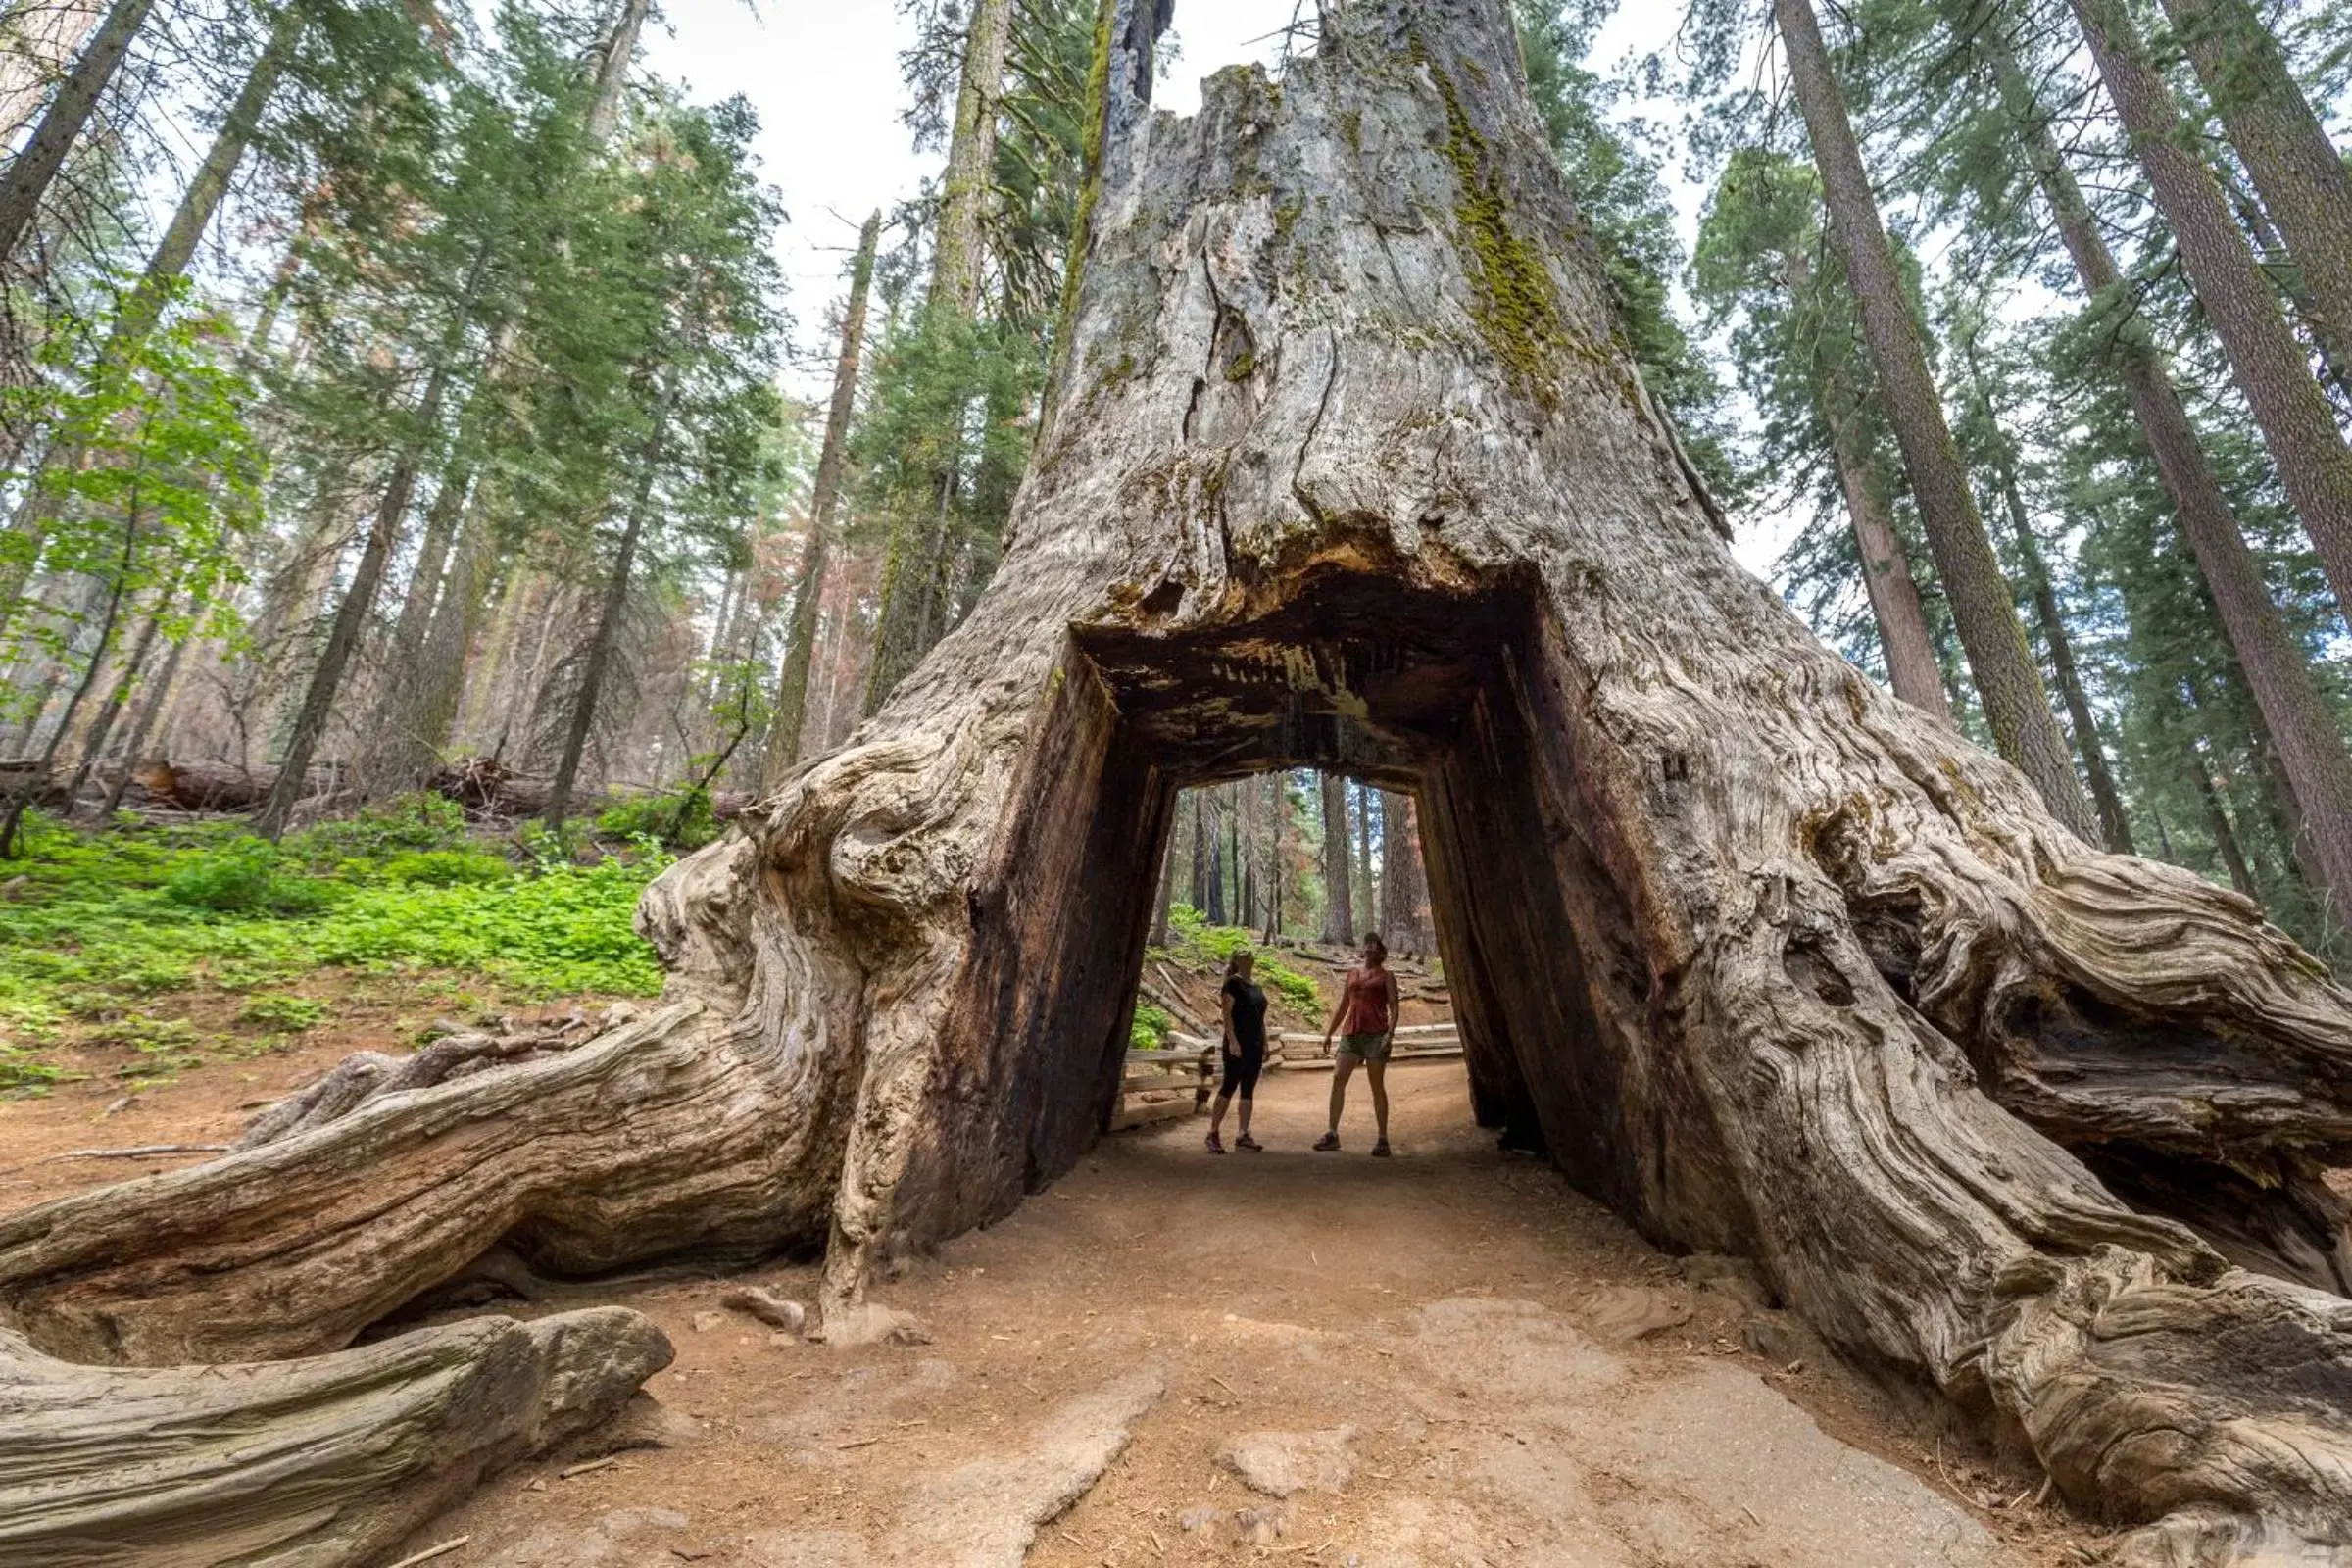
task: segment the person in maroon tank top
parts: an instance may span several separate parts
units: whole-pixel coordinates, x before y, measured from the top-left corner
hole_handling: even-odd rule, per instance
[[[1387,969],[1385,940],[1375,933],[1364,938],[1362,966],[1349,970],[1323,1041],[1329,1051],[1335,1033],[1341,1035],[1329,1106],[1329,1131],[1313,1147],[1318,1152],[1340,1150],[1339,1128],[1348,1081],[1360,1063],[1370,1086],[1377,1125],[1377,1140],[1370,1152],[1377,1158],[1392,1154],[1388,1139],[1389,1102],[1385,1088],[1385,1074],[1398,1009],[1398,993],[1395,973]]]

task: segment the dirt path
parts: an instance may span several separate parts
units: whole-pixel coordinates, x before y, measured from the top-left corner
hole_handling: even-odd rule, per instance
[[[929,1328],[930,1344],[849,1350],[786,1342],[716,1303],[730,1282],[664,1280],[564,1291],[543,1308],[616,1299],[649,1311],[672,1334],[680,1354],[649,1387],[703,1434],[690,1446],[638,1453],[565,1480],[554,1461],[506,1476],[410,1541],[407,1551],[469,1535],[445,1568],[649,1568],[700,1561],[772,1568],[876,1568],[886,1564],[1058,1567],[1261,1560],[1368,1568],[1649,1564],[1844,1568],[2080,1563],[2088,1537],[2055,1510],[1967,1504],[1962,1492],[2009,1504],[2032,1481],[1994,1475],[1804,1349],[1802,1329],[1748,1302],[1738,1271],[1665,1258],[1534,1161],[1500,1154],[1470,1122],[1458,1062],[1397,1070],[1395,1161],[1369,1160],[1369,1105],[1350,1105],[1348,1153],[1310,1155],[1329,1075],[1270,1074],[1259,1099],[1260,1155],[1206,1155],[1198,1119],[1109,1140],[1075,1172],[996,1229],[960,1239],[879,1293]],[[806,1298],[810,1270],[765,1270],[759,1279]]]

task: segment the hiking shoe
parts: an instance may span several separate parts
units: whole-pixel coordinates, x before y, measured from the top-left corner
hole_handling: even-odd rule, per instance
[[[1204,1146],[1210,1153],[1221,1154],[1226,1152],[1225,1147],[1218,1132],[1212,1130],[1204,1137]]]
[[[1338,1152],[1341,1147],[1337,1132],[1327,1132],[1312,1145],[1313,1152]]]
[[[1392,1157],[1392,1152],[1389,1142],[1385,1137],[1376,1142],[1370,1152],[1371,1157]]]
[[[1237,1137],[1234,1147],[1238,1150],[1249,1152],[1262,1152],[1264,1147],[1250,1134],[1245,1131]]]

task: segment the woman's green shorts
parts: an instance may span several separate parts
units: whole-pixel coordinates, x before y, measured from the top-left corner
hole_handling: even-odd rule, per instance
[[[1352,1054],[1365,1063],[1386,1063],[1390,1057],[1391,1036],[1385,1033],[1372,1034],[1349,1034],[1343,1036],[1339,1049],[1340,1054]]]

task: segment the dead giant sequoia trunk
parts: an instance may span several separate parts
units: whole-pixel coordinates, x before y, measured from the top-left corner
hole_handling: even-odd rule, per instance
[[[1668,1243],[1742,1252],[1848,1353],[1925,1379],[2032,1445],[2068,1495],[2221,1562],[2260,1542],[2352,1547],[2352,1315],[2340,1214],[2314,1175],[2352,1142],[2352,1001],[2242,901],[2171,868],[2092,851],[2050,819],[2020,775],[1872,686],[1823,648],[1728,554],[1623,350],[1555,171],[1531,122],[1501,0],[1363,0],[1277,90],[1252,70],[1219,74],[1197,120],[1144,119],[1153,25],[1122,0],[1111,19],[1101,179],[1056,397],[1002,569],[976,610],[846,748],[796,770],[751,825],[671,870],[642,910],[689,1008],[554,1055],[377,1099],[283,1141],[0,1220],[0,1304],[45,1348],[98,1359],[277,1353],[330,1346],[501,1241],[543,1269],[583,1271],[668,1251],[827,1242],[827,1328],[858,1332],[869,1259],[1002,1215],[1079,1157],[1114,1105],[1158,853],[1179,788],[1273,766],[1333,766],[1415,797],[1443,951],[1482,1118],[1544,1142],[1573,1180]]]

